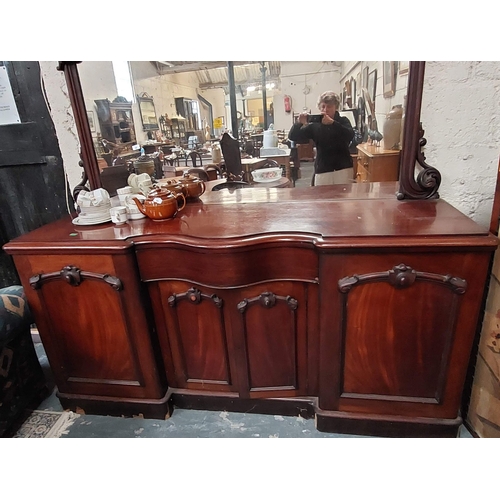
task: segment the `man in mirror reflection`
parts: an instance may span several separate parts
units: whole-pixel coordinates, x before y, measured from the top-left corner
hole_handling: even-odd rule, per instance
[[[354,136],[354,131],[348,118],[340,116],[338,111],[340,103],[339,95],[331,91],[326,91],[319,96],[317,104],[322,117],[320,122],[309,122],[309,113],[301,113],[297,121],[289,131],[289,139],[297,143],[306,143],[312,139],[317,150],[314,166],[314,173],[312,185],[346,184],[353,182],[353,161],[350,153],[349,146]]]

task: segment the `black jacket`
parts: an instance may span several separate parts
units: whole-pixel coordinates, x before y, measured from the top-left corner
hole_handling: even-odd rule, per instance
[[[320,123],[310,123],[303,125],[298,122],[293,125],[289,132],[288,138],[295,142],[304,143],[311,139],[314,141],[317,152],[315,163],[315,172],[317,174],[341,170],[352,167],[353,164],[349,149],[349,145],[354,135],[354,131],[347,117],[341,117],[337,111],[334,118],[334,123],[330,125],[324,125]]]

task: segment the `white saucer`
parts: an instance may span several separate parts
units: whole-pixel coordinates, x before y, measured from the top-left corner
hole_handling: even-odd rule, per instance
[[[94,215],[101,214],[106,214],[112,208],[110,204],[109,206],[103,207],[79,207],[81,208],[80,213],[86,213]]]
[[[104,219],[94,220],[82,219],[79,217],[73,219],[72,223],[76,225],[96,225],[104,223],[111,221],[111,216],[108,216],[108,217]]]
[[[78,217],[81,221],[92,222],[98,222],[103,221],[107,219],[109,219],[110,215],[109,212],[108,214],[94,215],[83,214],[79,214]]]

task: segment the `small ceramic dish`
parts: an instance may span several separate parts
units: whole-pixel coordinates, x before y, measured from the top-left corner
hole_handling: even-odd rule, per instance
[[[277,180],[282,177],[282,173],[281,168],[275,167],[270,168],[265,168],[254,170],[251,173],[252,177],[255,182],[271,182]]]

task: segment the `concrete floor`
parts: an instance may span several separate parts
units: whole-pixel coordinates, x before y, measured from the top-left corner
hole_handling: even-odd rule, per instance
[[[366,438],[366,436],[327,433],[316,431],[314,419],[305,419],[299,416],[295,417],[251,414],[221,411],[186,410],[175,407],[171,418],[164,420],[87,415],[78,415],[71,426],[59,437],[64,438],[327,438]],[[55,393],[54,384],[48,361],[42,343],[36,343],[35,348],[52,392],[38,407],[36,411],[60,412],[64,411]],[[472,437],[466,428],[462,426],[459,437]]]
[[[301,162],[300,168],[301,178],[296,180],[295,187],[310,187],[312,178],[314,171],[314,162],[311,161],[307,162]]]

